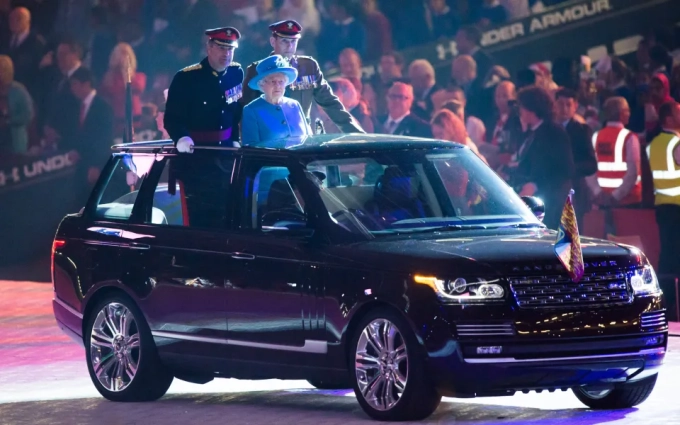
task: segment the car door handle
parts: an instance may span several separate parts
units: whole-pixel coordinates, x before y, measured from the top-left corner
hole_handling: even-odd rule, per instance
[[[138,249],[143,250],[150,249],[150,245],[148,244],[139,243],[135,242],[133,242],[129,244],[129,247],[133,249]]]
[[[236,252],[237,253],[232,253],[231,256],[233,259],[244,260],[254,260],[255,258],[255,256],[251,254]]]

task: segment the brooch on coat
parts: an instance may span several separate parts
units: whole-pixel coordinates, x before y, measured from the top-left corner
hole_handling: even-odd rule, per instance
[[[304,90],[316,88],[318,87],[317,79],[315,75],[307,75],[303,76],[300,76],[294,83],[290,85],[291,90]]]
[[[242,96],[242,84],[238,85],[225,91],[225,95],[227,104],[230,104],[235,102],[239,100]]]

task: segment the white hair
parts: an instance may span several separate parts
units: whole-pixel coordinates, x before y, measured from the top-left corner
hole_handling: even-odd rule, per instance
[[[435,75],[435,71],[433,66],[428,60],[424,59],[416,59],[410,64],[409,68],[409,72],[412,72],[411,71],[419,68],[427,72],[430,76],[434,77]]]
[[[260,91],[264,91],[263,89],[265,81],[266,80],[270,77],[273,76],[278,75],[282,75],[286,80],[285,86],[286,85],[287,86],[290,82],[289,78],[288,77],[285,73],[281,72],[276,72],[266,76],[258,81],[257,80],[257,85],[260,90]]]

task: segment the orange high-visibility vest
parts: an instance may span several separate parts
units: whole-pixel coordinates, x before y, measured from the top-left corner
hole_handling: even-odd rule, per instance
[[[611,193],[623,184],[623,179],[627,171],[626,154],[626,149],[625,142],[631,132],[624,128],[610,126],[606,126],[593,134],[592,140],[598,164],[597,178],[599,186],[607,193]],[[640,174],[638,174],[636,184],[631,190],[629,194],[623,199],[619,203],[623,205],[640,203],[642,200],[642,187]]]

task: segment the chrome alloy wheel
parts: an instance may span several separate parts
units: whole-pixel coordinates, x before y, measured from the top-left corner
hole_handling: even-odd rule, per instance
[[[590,390],[582,389],[582,392],[589,397],[593,399],[601,399],[605,397],[610,394],[612,390],[611,389],[603,390]]]
[[[117,392],[125,390],[132,382],[137,372],[140,359],[140,347],[139,330],[133,315],[127,307],[117,302],[113,302],[104,306],[97,315],[94,321],[90,337],[90,354],[93,370],[101,385],[108,391]]]
[[[387,319],[376,319],[369,323],[362,332],[358,341],[355,356],[355,363],[356,377],[359,389],[366,402],[373,408],[380,411],[387,411],[396,405],[405,390],[408,378],[408,359],[405,341],[397,327]]]

